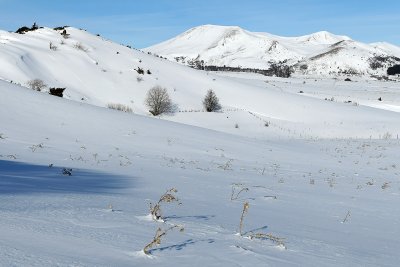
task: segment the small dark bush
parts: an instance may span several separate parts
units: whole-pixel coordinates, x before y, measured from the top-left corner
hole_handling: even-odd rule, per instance
[[[351,81],[351,79],[350,78],[346,78],[345,81]]]
[[[61,33],[61,35],[65,38],[63,39],[68,39],[70,35],[70,34],[67,33],[66,29],[63,29]]]
[[[389,75],[393,75],[400,74],[400,65],[395,65],[393,66],[388,68],[387,73]]]
[[[68,168],[63,168],[62,173],[62,174],[68,176],[72,176],[72,169]]]
[[[66,30],[64,29],[69,27],[70,26],[58,26],[60,27],[56,27],[53,29],[57,31]]]
[[[138,67],[138,68],[134,70],[136,70],[138,74],[142,74],[143,75],[144,74],[144,70],[142,68]]]
[[[39,29],[39,28],[36,22],[35,21],[31,28],[31,31],[35,31],[35,30]]]
[[[63,97],[63,93],[66,88],[50,88],[49,90],[49,94],[54,96]]]
[[[39,29],[39,28],[36,23],[36,21],[32,26],[31,28],[30,28],[26,26],[24,26],[20,28],[16,31],[16,33],[21,34],[25,34],[25,33],[30,31],[34,31],[38,29]]]
[[[28,27],[24,26],[20,28],[16,31],[16,33],[21,34],[25,34],[25,33],[30,31],[31,29]]]

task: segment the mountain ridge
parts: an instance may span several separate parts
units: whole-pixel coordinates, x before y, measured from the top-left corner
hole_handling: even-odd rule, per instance
[[[295,37],[286,37],[260,32],[251,32],[236,26],[221,26],[208,24],[192,28],[175,37],[144,49],[144,51],[156,54],[181,64],[198,67],[199,65],[220,67],[266,69],[270,68],[273,63],[284,63],[293,68],[293,72],[297,74],[308,75],[335,76],[342,75],[381,76],[385,75],[387,68],[392,65],[400,63],[400,47],[387,43],[379,43],[367,44],[356,41],[347,36],[341,35],[336,35],[326,31],[321,31],[307,35]]]

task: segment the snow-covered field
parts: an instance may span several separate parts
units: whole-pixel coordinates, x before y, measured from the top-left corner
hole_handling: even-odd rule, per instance
[[[341,80],[297,77],[285,79],[246,74],[201,72],[135,51],[75,29],[68,28],[72,36],[55,51],[49,51],[49,41],[59,42],[59,34],[47,28],[21,36],[4,32],[0,32],[0,77],[0,189],[0,266],[290,266],[397,266],[399,259],[400,215],[398,211],[400,192],[400,141],[399,82],[380,82],[360,79],[347,82]],[[157,83],[167,88],[179,112],[157,118],[150,117],[143,103],[147,90]],[[150,220],[149,215],[149,202],[155,203],[168,188],[176,188],[181,204],[162,203],[164,222]],[[66,87],[66,100],[35,91],[9,82],[26,85],[27,80],[41,78],[50,86]],[[224,109],[217,113],[202,112],[201,99],[209,88],[215,89]],[[146,255],[142,250],[153,238],[158,227],[167,229],[173,225],[183,225],[185,232],[171,231]],[[136,114],[119,112],[104,107],[110,102],[129,104]],[[256,233],[270,234],[283,239],[283,243],[267,239],[251,239],[247,237]],[[139,82],[134,68],[139,66],[152,71]],[[249,208],[243,219],[243,236],[238,235],[243,205],[247,200]],[[76,50],[73,45],[80,42],[88,51]]]

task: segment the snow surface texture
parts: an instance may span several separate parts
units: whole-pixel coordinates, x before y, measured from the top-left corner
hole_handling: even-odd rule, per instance
[[[204,65],[264,69],[268,69],[272,63],[281,62],[294,67],[298,74],[325,76],[331,77],[346,73],[368,77],[372,75],[386,75],[387,68],[396,62],[400,64],[400,47],[386,43],[366,44],[355,41],[348,37],[335,35],[325,31],[299,37],[283,37],[265,33],[255,33],[244,30],[238,27],[234,27],[210,25],[204,25],[191,29],[172,39],[150,47],[145,50],[167,58],[172,61],[188,64],[193,60],[204,61]],[[371,61],[376,57],[397,57],[397,61],[381,61],[379,66],[371,68]]]
[[[70,38],[55,51],[49,49],[49,43],[62,41],[60,33],[47,28],[21,35],[1,32],[0,85],[0,266],[282,266],[397,266],[399,258],[400,216],[398,212],[399,195],[400,123],[398,83],[358,80],[347,82],[332,79],[274,78],[248,74],[222,73],[213,74],[195,70],[124,47],[77,29],[67,28]],[[159,118],[150,117],[143,103],[147,89],[156,84],[167,87],[180,112]],[[162,205],[164,223],[149,220],[149,202],[154,203],[168,188],[176,187],[182,205]],[[66,100],[26,88],[26,82],[38,77],[50,86],[66,87]],[[268,233],[284,239],[285,248],[269,240],[251,239],[238,235],[240,217],[245,200],[251,205],[244,219],[243,234]],[[224,109],[217,113],[202,112],[201,100],[209,88],[214,89]],[[185,232],[171,231],[146,255],[142,250],[152,239],[158,227],[166,228],[174,224],[185,226]],[[110,102],[127,104],[138,114],[126,113],[104,108]],[[239,184],[248,189],[232,201],[232,184]],[[137,73],[132,69],[140,67],[153,73],[141,76],[143,81],[137,82]],[[87,51],[77,49],[73,46],[79,42]]]

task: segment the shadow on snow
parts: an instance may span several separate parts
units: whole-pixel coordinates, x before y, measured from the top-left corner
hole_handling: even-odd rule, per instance
[[[71,176],[63,174],[63,168],[59,167],[52,167],[0,160],[0,194],[38,193],[90,193],[94,194],[105,193],[112,193],[116,191],[127,187],[132,184],[132,178],[99,172],[77,169],[73,169]]]
[[[216,241],[213,239],[207,239],[197,240],[189,239],[179,244],[157,248],[149,250],[149,253],[152,254],[155,252],[162,252],[166,250],[177,250],[177,251],[181,250],[185,248],[189,245],[193,245],[199,242],[205,242],[209,244],[213,243]]]

